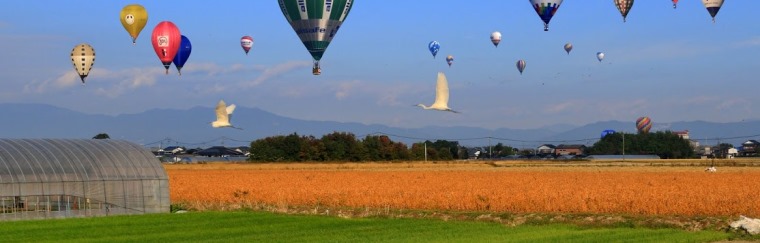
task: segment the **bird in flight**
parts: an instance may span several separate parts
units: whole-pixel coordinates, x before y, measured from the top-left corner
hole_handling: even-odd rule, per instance
[[[448,107],[449,94],[449,90],[447,80],[443,72],[439,72],[437,81],[436,90],[435,100],[433,104],[429,106],[425,106],[424,104],[420,104],[416,105],[425,109],[430,109],[442,111],[447,111],[455,113],[460,113],[453,110]]]
[[[212,127],[217,128],[223,128],[228,127],[242,130],[242,128],[234,127],[230,122],[234,109],[235,111],[236,105],[232,104],[228,106],[226,104],[222,99],[217,104],[215,109],[216,117],[216,121],[211,122]]]

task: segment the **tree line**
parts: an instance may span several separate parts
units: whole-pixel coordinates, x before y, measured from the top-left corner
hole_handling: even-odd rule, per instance
[[[419,142],[408,146],[401,142],[395,142],[385,135],[368,135],[359,140],[354,134],[346,132],[334,132],[318,138],[310,135],[305,136],[295,133],[263,138],[251,142],[249,160],[256,162],[352,162],[375,161],[420,161],[424,160],[441,161],[467,159],[474,155],[472,149],[462,146],[456,141],[439,140]],[[688,140],[683,139],[676,134],[669,131],[660,131],[653,133],[646,133],[632,134],[616,133],[607,135],[591,146],[586,148],[585,155],[620,155],[624,154],[631,155],[657,155],[664,159],[693,158],[695,153]],[[521,151],[498,142],[495,146],[480,150],[478,158],[500,158],[516,154],[531,153],[531,149]]]
[[[356,138],[354,134],[346,132],[334,132],[318,138],[311,136],[305,136],[295,133],[288,135],[282,135],[263,138],[251,142],[249,160],[257,162],[302,162],[311,161],[322,162],[345,161],[355,162],[370,161],[387,161],[430,160],[443,161],[469,158],[470,154],[467,148],[459,145],[457,141],[438,140],[415,143],[410,147],[401,142],[395,142],[385,135],[368,135],[361,139]],[[500,155],[503,149],[503,154],[512,153],[513,148],[498,144],[494,148],[495,154]]]
[[[636,134],[622,133],[615,133],[609,134],[602,138],[592,146],[587,148],[587,154],[609,154],[620,155],[624,154],[629,155],[657,155],[661,158],[668,159],[693,158],[695,153],[688,140],[682,138],[676,134],[669,131],[659,131],[654,133],[640,133]]]

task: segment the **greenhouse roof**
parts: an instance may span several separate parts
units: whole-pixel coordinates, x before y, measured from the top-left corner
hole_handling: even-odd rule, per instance
[[[168,180],[168,177],[159,160],[151,153],[139,145],[122,140],[100,139],[0,139],[0,183],[64,182],[69,181],[96,181],[158,179]]]

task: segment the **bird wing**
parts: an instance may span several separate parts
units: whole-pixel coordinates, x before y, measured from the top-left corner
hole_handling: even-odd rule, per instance
[[[222,100],[220,100],[217,105],[215,109],[217,121],[220,122],[227,122],[229,121],[228,116],[228,114],[226,110],[227,108],[226,103]]]
[[[448,107],[447,102],[448,104],[449,96],[449,90],[447,80],[443,72],[439,72],[437,81],[435,102],[430,106],[435,107]]]
[[[226,112],[228,120],[229,121],[232,117],[232,115],[236,107],[236,105],[234,104],[232,104],[226,107]]]
[[[226,112],[228,115],[232,115],[236,107],[235,103],[230,105],[226,107]]]

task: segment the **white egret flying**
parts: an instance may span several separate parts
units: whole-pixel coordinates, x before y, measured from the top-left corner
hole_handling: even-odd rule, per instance
[[[221,128],[228,127],[243,130],[230,124],[230,120],[234,111],[236,107],[234,104],[227,106],[223,100],[220,100],[217,105],[215,109],[216,117],[216,121],[211,122],[212,127],[217,128]]]
[[[416,105],[425,109],[430,109],[442,111],[449,111],[455,113],[460,113],[453,110],[448,107],[449,94],[449,90],[447,80],[443,72],[439,72],[436,87],[436,92],[435,99],[434,103],[430,106],[425,106],[424,104],[420,104]]]

